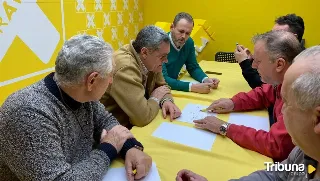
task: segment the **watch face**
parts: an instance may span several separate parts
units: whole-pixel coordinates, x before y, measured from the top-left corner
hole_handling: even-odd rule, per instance
[[[220,130],[220,134],[224,135],[226,132],[226,127],[223,125],[222,125],[219,130]]]

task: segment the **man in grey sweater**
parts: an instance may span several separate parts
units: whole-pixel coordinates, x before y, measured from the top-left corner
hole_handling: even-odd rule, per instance
[[[68,180],[77,180],[82,181],[101,180],[112,162],[119,153],[125,161],[128,180],[140,179],[148,173],[152,163],[151,157],[144,153],[142,144],[135,139],[128,129],[120,125],[112,115],[104,110],[104,106],[98,101],[112,82],[112,75],[114,64],[112,60],[112,48],[102,40],[92,36],[78,35],[65,42],[56,60],[55,73],[51,73],[42,80],[9,96],[0,109],[0,180],[8,181],[23,180],[53,180],[57,181]],[[137,174],[131,173],[136,168]]]
[[[269,163],[266,165],[268,169],[254,172],[248,176],[233,180],[246,181],[312,181],[320,181],[320,168],[319,164],[320,158],[320,77],[320,46],[314,46],[314,47],[307,49],[301,53],[295,58],[294,62],[286,72],[283,83],[281,93],[284,103],[282,110],[286,128],[296,146],[292,151],[286,160],[280,163]],[[188,170],[182,170],[177,174],[176,181],[183,181],[190,180],[197,181],[206,181],[207,179]]]

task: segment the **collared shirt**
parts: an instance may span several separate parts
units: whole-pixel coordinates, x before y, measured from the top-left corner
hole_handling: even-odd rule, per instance
[[[137,58],[139,63],[141,66],[140,68],[143,76],[143,84],[146,89],[146,85],[149,71],[146,66],[145,66],[140,58],[140,57],[136,51],[134,49],[133,47],[133,49],[134,53]],[[133,40],[130,42],[131,44],[132,47]]]

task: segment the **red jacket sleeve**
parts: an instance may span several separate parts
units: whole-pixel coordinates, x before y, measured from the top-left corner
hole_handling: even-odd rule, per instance
[[[269,107],[270,105],[275,103],[276,95],[275,90],[273,86],[269,84],[264,84],[260,87],[256,87],[258,88],[253,89],[247,93],[241,92],[237,94],[231,99],[234,103],[234,111],[241,111],[257,109],[261,109]]]
[[[281,161],[287,158],[289,154],[294,147],[291,138],[286,129],[284,123],[282,113],[277,118],[277,122],[272,125],[269,132],[261,130],[256,130],[252,128],[247,127],[233,124],[230,125],[227,132],[227,136],[240,146],[260,153],[267,156],[272,158],[276,161]]]

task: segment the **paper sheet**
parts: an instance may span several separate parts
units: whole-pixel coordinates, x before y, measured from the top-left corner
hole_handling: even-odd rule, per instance
[[[217,116],[217,114],[216,113],[202,112],[201,110],[206,108],[209,106],[205,106],[197,104],[187,104],[183,110],[181,115],[177,120],[182,122],[193,123],[194,120],[202,119],[208,116]]]
[[[112,168],[108,170],[106,175],[104,176],[103,181],[127,181],[126,172],[125,167],[121,167],[119,168]],[[140,181],[161,181],[157,168],[155,163],[153,162],[149,172],[147,176],[139,180]]]
[[[152,136],[163,139],[169,141],[177,143],[196,148],[208,151],[210,151],[215,140],[216,136],[217,135],[213,133],[208,131],[195,128],[185,127],[187,126],[182,126],[171,123],[164,122],[153,132]]]
[[[239,125],[243,125],[249,127],[254,128],[257,130],[262,130],[269,131],[270,129],[269,120],[267,117],[253,116],[245,114],[239,113],[231,113],[228,122],[231,123]]]

